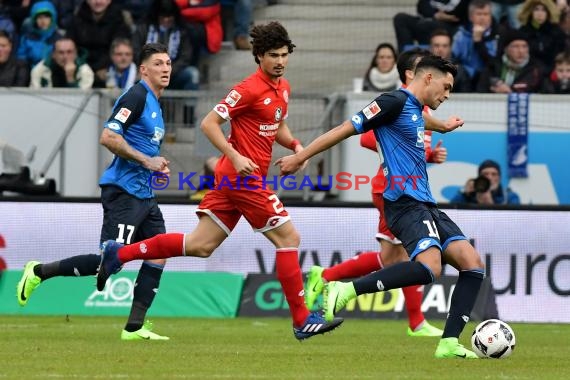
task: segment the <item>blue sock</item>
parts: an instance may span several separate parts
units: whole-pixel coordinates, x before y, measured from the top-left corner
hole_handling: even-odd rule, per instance
[[[131,332],[139,330],[142,327],[147,311],[150,307],[158,290],[162,273],[163,273],[163,267],[151,263],[143,262],[139,271],[136,281],[133,298],[133,301],[129,317],[124,330]]]
[[[475,303],[479,290],[484,278],[484,269],[482,269],[460,271],[458,279],[452,296],[450,308],[442,337],[442,338],[455,337],[459,337],[469,319],[470,315]]]
[[[389,266],[353,281],[354,287],[357,295],[371,293],[393,289],[401,288],[412,285],[423,285],[431,283],[434,281],[433,275],[427,267],[419,262],[404,262]]]

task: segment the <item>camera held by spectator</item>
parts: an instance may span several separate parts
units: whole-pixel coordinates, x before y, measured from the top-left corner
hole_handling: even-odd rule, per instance
[[[482,205],[505,204],[520,204],[519,196],[509,188],[504,189],[501,183],[501,172],[499,164],[492,160],[485,160],[480,165],[478,171],[478,177],[474,178],[468,179],[463,190],[458,193],[451,201],[451,203],[476,204]]]

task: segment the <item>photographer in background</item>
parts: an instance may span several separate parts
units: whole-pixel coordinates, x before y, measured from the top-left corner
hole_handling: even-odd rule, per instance
[[[490,205],[497,204],[520,204],[519,196],[509,188],[504,189],[501,183],[501,172],[499,164],[492,160],[485,160],[480,165],[478,171],[478,177],[474,178],[468,179],[463,189],[451,199],[450,203]]]

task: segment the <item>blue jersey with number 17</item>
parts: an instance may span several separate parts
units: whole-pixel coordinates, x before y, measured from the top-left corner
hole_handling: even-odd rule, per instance
[[[394,201],[402,196],[406,195],[422,202],[436,203],[432,195],[429,187],[424,147],[424,121],[422,115],[423,106],[414,95],[404,88],[382,94],[352,117],[351,121],[357,133],[360,134],[373,129],[379,149],[380,162],[386,179],[386,188],[383,194],[384,198]]]

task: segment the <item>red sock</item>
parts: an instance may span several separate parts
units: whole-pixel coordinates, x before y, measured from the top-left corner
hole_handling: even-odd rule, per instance
[[[334,266],[325,269],[322,274],[322,278],[328,281],[335,281],[350,278],[356,278],[378,270],[382,268],[379,256],[379,252],[363,252],[349,260],[343,262]]]
[[[123,263],[139,259],[143,260],[169,258],[169,257],[184,256],[184,234],[180,233],[166,233],[164,234],[160,234],[153,237],[136,243],[124,246],[118,250],[118,258]]]
[[[277,249],[276,256],[276,267],[277,277],[281,284],[282,289],[288,303],[294,326],[298,327],[302,326],[304,322],[310,313],[305,304],[304,295],[304,287],[301,269],[299,265],[297,249],[285,248],[287,249]]]
[[[413,330],[419,326],[425,319],[425,318],[421,310],[421,306],[423,295],[423,285],[415,285],[402,288],[405,298],[405,305],[407,310],[409,322],[409,327]]]

